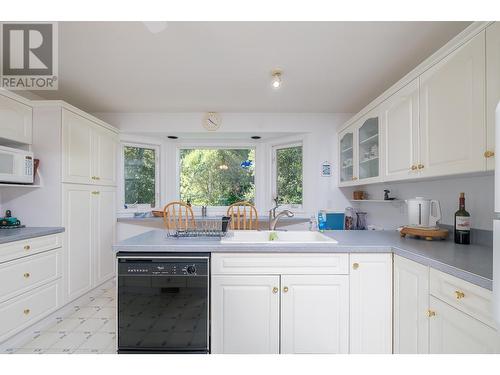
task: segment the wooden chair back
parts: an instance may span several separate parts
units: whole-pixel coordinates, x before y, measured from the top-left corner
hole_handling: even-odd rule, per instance
[[[227,212],[227,216],[231,217],[230,228],[234,230],[258,230],[258,215],[255,206],[248,202],[240,201],[242,202],[237,202],[229,206]]]
[[[176,229],[180,230],[195,229],[195,220],[193,211],[190,206],[183,202],[178,201],[174,201],[169,203],[164,207],[163,212],[163,216],[164,224],[166,229]]]

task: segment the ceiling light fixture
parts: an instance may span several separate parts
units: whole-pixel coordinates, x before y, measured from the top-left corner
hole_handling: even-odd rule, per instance
[[[278,69],[276,69],[272,71],[272,87],[276,89],[280,88],[282,83],[282,71]]]

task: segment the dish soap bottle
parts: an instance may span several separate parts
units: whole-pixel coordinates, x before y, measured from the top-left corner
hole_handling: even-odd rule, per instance
[[[319,211],[318,216],[318,230],[323,233],[326,227],[326,212],[324,211]]]
[[[471,220],[470,215],[465,209],[465,194],[462,192],[459,197],[459,210],[455,214],[454,239],[455,243],[460,244],[470,244],[470,240]]]

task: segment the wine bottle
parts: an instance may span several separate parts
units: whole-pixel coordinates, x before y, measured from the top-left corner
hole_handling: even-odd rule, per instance
[[[465,194],[462,192],[459,197],[459,208],[457,212],[456,210],[455,216],[454,239],[455,243],[460,244],[470,244],[470,239],[471,221],[470,214],[465,209]]]

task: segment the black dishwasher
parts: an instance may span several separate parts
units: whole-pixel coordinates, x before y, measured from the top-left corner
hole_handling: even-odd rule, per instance
[[[210,256],[206,254],[144,254],[118,253],[118,353],[210,353],[209,319],[209,311],[210,307],[209,292]]]

